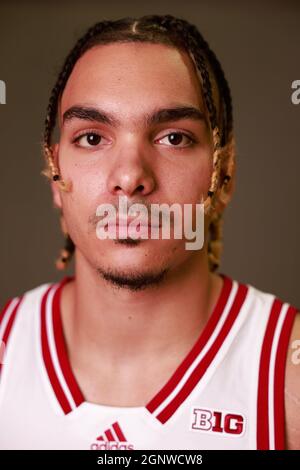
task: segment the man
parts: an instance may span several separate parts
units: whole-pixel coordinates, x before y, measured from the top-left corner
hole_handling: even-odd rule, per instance
[[[46,121],[44,148],[55,205],[61,210],[66,245],[57,264],[61,269],[75,252],[75,275],[59,282],[44,284],[9,302],[2,312],[0,334],[6,350],[0,385],[0,448],[73,449],[275,449],[300,447],[297,369],[292,360],[292,344],[300,335],[300,322],[295,307],[275,297],[216,272],[219,263],[222,213],[233,193],[235,162],[230,92],[220,64],[198,30],[187,22],[168,15],[98,22],[77,43],[67,58],[51,94]],[[197,203],[204,209],[204,243],[201,249],[186,249],[186,237],[155,238],[120,234],[135,218],[134,210],[127,221],[106,219],[100,205],[110,205],[120,217],[120,199],[132,209],[137,202],[149,212],[155,204],[192,206],[191,225],[197,223]],[[164,219],[163,211],[161,217],[138,226],[146,236],[156,223],[161,231]],[[50,142],[57,115],[61,137],[55,144]],[[114,234],[102,240],[99,234],[104,227]]]

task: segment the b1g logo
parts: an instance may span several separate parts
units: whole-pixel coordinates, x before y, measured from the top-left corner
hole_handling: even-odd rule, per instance
[[[209,409],[203,409],[194,407],[192,410],[192,420],[191,429],[197,431],[213,434],[221,434],[224,436],[237,436],[239,437],[243,435],[245,430],[245,423],[246,421],[243,415],[225,411],[217,411]]]

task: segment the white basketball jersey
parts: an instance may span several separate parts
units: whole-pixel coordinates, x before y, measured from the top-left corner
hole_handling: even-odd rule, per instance
[[[284,381],[286,354],[292,326],[297,309],[271,294],[260,291],[250,285],[240,283],[223,274],[223,287],[209,320],[196,342],[169,379],[145,406],[133,407],[120,407],[95,404],[85,401],[69,362],[60,313],[60,294],[62,286],[74,277],[66,277],[58,283],[43,284],[8,302],[0,316],[0,339],[5,348],[0,380],[0,449],[149,449],[153,450],[166,449],[284,449]]]

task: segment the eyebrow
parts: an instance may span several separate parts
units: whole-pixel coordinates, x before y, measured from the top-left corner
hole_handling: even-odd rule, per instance
[[[160,108],[151,113],[147,113],[142,116],[142,121],[146,128],[147,126],[169,122],[174,122],[183,119],[190,119],[196,121],[202,121],[206,122],[205,114],[198,108],[190,106],[175,105],[177,106],[166,108]],[[113,115],[99,108],[80,106],[75,105],[71,107],[63,113],[63,125],[67,122],[69,122],[74,119],[78,119],[106,124],[116,128],[120,126],[121,124],[120,120]]]

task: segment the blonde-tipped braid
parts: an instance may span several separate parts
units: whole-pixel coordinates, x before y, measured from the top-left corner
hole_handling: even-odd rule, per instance
[[[44,155],[46,162],[47,167],[42,171],[42,174],[51,180],[56,181],[62,191],[67,192],[71,191],[72,187],[72,185],[71,181],[66,182],[62,180],[60,175],[59,170],[55,165],[53,155],[52,149],[46,144],[44,144],[43,147]]]
[[[51,180],[55,181],[59,186],[62,191],[67,192],[71,191],[72,187],[71,180],[66,183],[62,180],[60,175],[59,170],[55,165],[52,151],[46,143],[43,146],[44,155],[46,162],[46,168],[42,172],[42,174]],[[75,248],[74,244],[67,231],[67,230],[63,216],[62,214],[60,220],[61,228],[65,238],[64,247],[60,251],[59,257],[55,260],[55,265],[58,270],[64,270],[71,259]]]
[[[60,252],[59,257],[55,260],[55,265],[58,270],[64,270],[71,259],[75,249],[75,246],[69,235],[67,235],[69,234],[65,235],[65,239],[64,248],[60,250]]]
[[[223,210],[229,202],[231,195],[231,188],[234,182],[235,160],[235,142],[232,135],[227,143],[223,148],[218,145],[218,138],[215,138],[213,161],[213,172],[207,198],[204,202],[204,212],[209,218],[208,258],[210,270],[214,271],[219,267],[223,248]],[[227,173],[223,176],[221,172],[224,164]],[[216,128],[214,135],[219,134]]]
[[[204,203],[204,207],[205,215],[210,216],[214,208],[214,202],[220,178],[221,162],[221,157],[220,140],[219,131],[217,127],[213,131],[213,170],[210,187],[208,191],[208,195]]]

